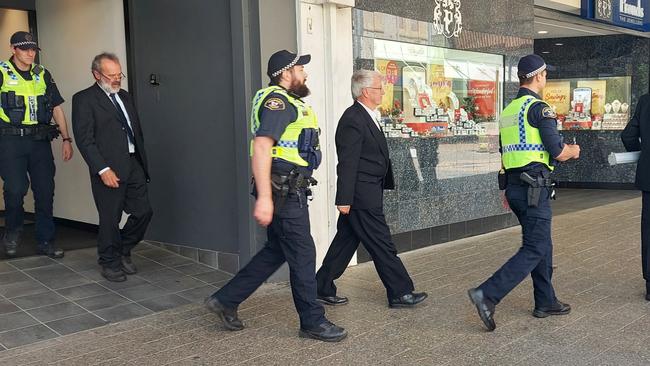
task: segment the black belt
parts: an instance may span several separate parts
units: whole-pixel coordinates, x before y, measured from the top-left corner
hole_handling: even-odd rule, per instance
[[[44,133],[47,133],[50,127],[44,126],[39,126],[35,127],[26,127],[22,128],[14,127],[0,127],[0,136],[31,136]]]
[[[518,173],[507,173],[507,183],[509,184],[525,186],[531,186],[526,182],[522,180],[521,179],[521,172],[516,172]],[[532,178],[537,178],[537,177],[541,178],[540,181],[540,186],[545,187],[552,187],[553,183],[552,179],[548,178],[543,178],[540,176],[535,176]]]

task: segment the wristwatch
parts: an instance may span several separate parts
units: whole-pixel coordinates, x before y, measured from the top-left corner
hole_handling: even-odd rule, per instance
[[[73,142],[72,138],[68,137],[69,138],[64,138],[61,140],[65,142],[66,141],[67,141],[71,143]]]

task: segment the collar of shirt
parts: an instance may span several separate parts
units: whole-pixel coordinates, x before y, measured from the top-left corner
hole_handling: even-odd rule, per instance
[[[525,87],[520,87],[516,98],[519,98],[523,96],[529,95],[534,97],[538,99],[541,99],[541,96],[529,89]]]
[[[281,88],[289,95],[295,99],[302,101],[301,97],[296,94],[290,90],[285,88],[282,86],[278,84],[279,85],[274,85]]]
[[[33,65],[30,65],[30,70],[25,71],[18,68],[15,62],[14,63],[13,55],[9,60],[9,61],[17,72],[27,81],[28,81],[32,80],[31,67],[32,69]]]
[[[376,110],[373,110],[369,108],[364,104],[358,101],[355,102],[358,103],[367,111],[367,112],[373,121],[376,126],[379,130],[380,131],[382,131],[378,121],[378,114]]]

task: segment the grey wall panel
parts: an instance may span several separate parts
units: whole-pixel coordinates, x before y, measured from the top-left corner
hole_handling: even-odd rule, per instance
[[[241,128],[245,121],[234,121],[230,10],[229,1],[188,0],[181,2],[173,0],[138,0],[129,2],[130,56],[134,65],[131,74],[137,80],[132,80],[143,125],[151,173],[150,196],[155,213],[147,237],[148,239],[232,253],[238,253],[236,184],[234,150],[234,128]],[[161,85],[152,87],[149,83],[149,74],[156,74]]]

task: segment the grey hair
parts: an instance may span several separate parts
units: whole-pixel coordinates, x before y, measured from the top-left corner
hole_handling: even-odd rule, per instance
[[[117,63],[119,63],[119,59],[114,53],[104,52],[100,54],[94,57],[94,58],[91,65],[91,69],[92,71],[96,71],[101,73],[101,62],[105,59],[107,59]]]
[[[371,70],[362,69],[354,71],[354,72],[351,78],[351,91],[353,99],[358,99],[362,94],[362,90],[365,88],[371,87],[373,82],[374,77],[381,77],[381,73]]]

